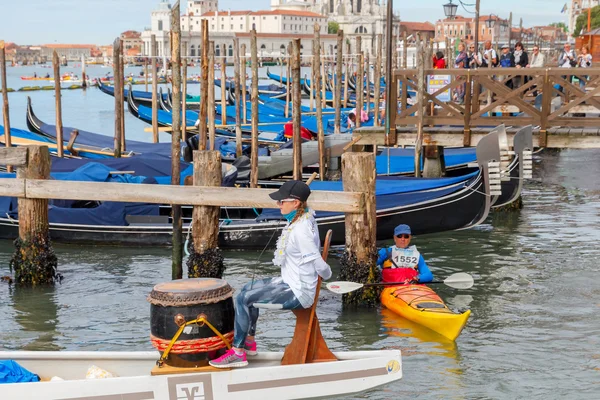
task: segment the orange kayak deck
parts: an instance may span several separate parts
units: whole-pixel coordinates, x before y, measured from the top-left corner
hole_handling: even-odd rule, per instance
[[[381,301],[383,305],[395,313],[407,319],[424,326],[442,335],[451,340],[455,340],[459,336],[467,321],[472,311],[468,310],[461,314],[454,312],[448,308],[440,297],[430,288],[424,285],[402,285],[385,288],[381,295]]]

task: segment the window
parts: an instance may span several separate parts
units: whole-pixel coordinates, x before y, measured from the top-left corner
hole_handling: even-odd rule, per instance
[[[214,32],[215,27],[214,29],[215,25],[213,23],[211,26],[211,30],[213,30]]]
[[[199,23],[198,19],[196,22],[196,25],[200,24]]]
[[[231,30],[233,30],[233,24],[231,24],[230,27]]]
[[[163,30],[163,22],[164,21],[160,20],[158,22],[158,30],[161,31]]]
[[[240,29],[243,29],[243,24],[240,24]]]
[[[217,45],[215,47],[215,56],[219,57],[221,55],[220,52],[220,47],[221,46]]]
[[[285,54],[285,46],[283,43],[280,47],[280,50],[281,54]]]
[[[193,58],[196,54],[195,46],[192,43],[191,48],[191,54],[190,54]]]
[[[224,24],[221,24],[221,30],[224,30]]]
[[[261,45],[261,50],[265,50],[266,49],[266,45],[264,44]]]
[[[233,56],[233,49],[232,45],[229,45],[228,50],[229,55],[230,57]]]
[[[252,25],[252,29],[255,30],[256,30],[256,26],[254,22]]]

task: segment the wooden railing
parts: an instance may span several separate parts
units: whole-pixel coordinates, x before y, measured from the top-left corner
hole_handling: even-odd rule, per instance
[[[538,126],[540,130],[540,145],[545,143],[547,130],[552,127],[600,127],[600,100],[595,97],[600,95],[600,68],[583,69],[579,68],[564,69],[560,68],[482,68],[473,70],[465,69],[424,70],[425,75],[445,75],[451,77],[445,85],[439,85],[437,90],[424,93],[426,112],[423,116],[423,124],[431,126],[449,125],[454,126],[464,126],[464,135],[463,144],[467,146],[471,145],[471,129],[476,127],[500,125],[521,126],[531,125]],[[400,69],[394,71],[392,79],[392,98],[398,106],[398,111],[393,108],[390,117],[395,123],[396,128],[408,125],[416,125],[418,121],[417,111],[421,103],[415,96],[410,98],[408,92],[417,92],[418,74],[417,69]],[[573,78],[585,80],[585,90],[581,89],[578,83],[573,85]],[[455,95],[460,88],[464,88],[464,98],[460,102]],[[509,87],[510,81],[520,80],[521,86],[513,88]],[[450,101],[442,101],[441,98],[448,95],[450,90]],[[599,116],[589,117],[588,113],[595,113]]]

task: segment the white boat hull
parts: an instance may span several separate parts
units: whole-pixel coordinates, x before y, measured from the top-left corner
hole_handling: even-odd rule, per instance
[[[158,352],[38,352],[30,351],[0,352],[0,360],[12,359],[30,371],[37,374],[44,380],[55,376],[65,379],[47,382],[5,384],[0,386],[0,399],[97,400],[240,400],[295,399],[342,395],[360,392],[401,379],[402,375],[400,350],[381,350],[375,351],[341,352],[334,353],[339,361],[297,365],[280,366],[283,353],[267,352],[249,358],[249,367],[229,371],[150,376],[150,372],[159,356]],[[102,379],[85,379],[86,372],[93,364],[119,377]]]

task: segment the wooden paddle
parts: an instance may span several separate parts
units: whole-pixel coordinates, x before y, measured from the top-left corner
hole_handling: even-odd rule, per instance
[[[345,294],[359,289],[364,287],[383,286],[394,286],[416,284],[414,283],[395,282],[375,283],[361,284],[361,283],[346,281],[338,281],[336,282],[331,282],[326,285],[327,289],[337,294]],[[474,283],[474,280],[472,276],[466,273],[457,273],[448,277],[442,281],[425,282],[424,284],[444,284],[447,286],[458,289],[468,289],[472,287]]]

